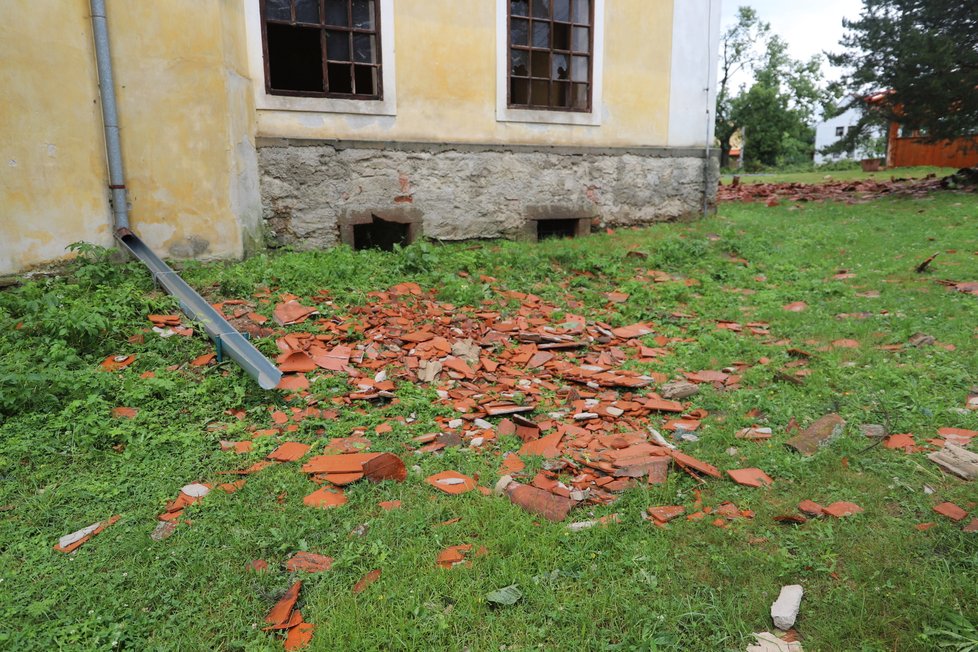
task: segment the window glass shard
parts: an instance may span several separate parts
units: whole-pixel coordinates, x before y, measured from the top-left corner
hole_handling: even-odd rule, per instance
[[[551,79],[566,80],[570,78],[569,74],[568,57],[566,54],[554,53],[552,57],[551,66]]]
[[[571,18],[571,9],[570,0],[553,0],[553,19],[556,21],[570,22]]]
[[[510,32],[511,30],[511,44],[516,45],[525,46],[529,44],[529,21],[521,19],[513,19],[511,22]]]
[[[358,29],[366,29],[371,30],[375,29],[375,4],[374,0],[353,0],[352,4],[353,26]]]
[[[331,61],[344,61],[348,62],[351,60],[350,51],[350,33],[343,31],[326,31],[327,53],[327,58]]]
[[[289,0],[266,0],[265,7],[265,18],[271,20],[278,20],[291,21],[291,6]]]
[[[353,42],[354,62],[359,63],[376,63],[376,41],[374,35],[355,33],[353,35]]]
[[[533,47],[540,48],[550,48],[550,23],[534,21],[532,28],[533,34],[532,43]]]
[[[511,0],[511,15],[516,16],[529,16],[529,4],[528,0]]]
[[[325,12],[326,24],[330,25],[350,27],[350,20],[348,14],[348,4],[347,0],[325,0]]]
[[[550,18],[550,0],[533,0],[533,12],[532,14],[534,18]]]
[[[319,7],[319,0],[296,0],[296,21],[302,23],[320,24]]]

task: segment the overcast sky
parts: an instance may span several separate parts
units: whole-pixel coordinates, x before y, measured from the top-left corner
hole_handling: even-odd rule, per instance
[[[815,2],[808,0],[722,0],[722,16],[723,32],[735,22],[738,6],[752,6],[757,12],[760,19],[770,23],[773,31],[787,41],[792,57],[805,60],[824,51],[839,51],[838,43],[843,34],[842,18],[858,18],[862,5],[861,0],[819,0]],[[831,69],[826,61],[823,65],[823,71],[828,79],[836,79],[839,75],[838,71]]]

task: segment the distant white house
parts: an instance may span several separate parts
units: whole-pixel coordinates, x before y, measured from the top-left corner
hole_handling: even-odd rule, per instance
[[[852,108],[843,113],[817,125],[816,128],[814,161],[816,165],[847,159],[857,160],[872,158],[873,154],[862,148],[857,148],[852,151],[827,156],[820,153],[822,149],[834,144],[845,136],[849,131],[855,127],[861,116],[860,109]]]

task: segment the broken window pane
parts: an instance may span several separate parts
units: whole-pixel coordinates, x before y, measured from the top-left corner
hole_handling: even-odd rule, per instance
[[[378,89],[376,72],[377,68],[373,66],[358,65],[354,67],[355,94],[364,95],[372,95],[377,94]]]
[[[584,24],[590,24],[591,20],[590,0],[573,0],[573,19],[575,23]]]
[[[528,0],[511,0],[511,15],[516,16],[529,16],[529,5]]]
[[[573,99],[572,108],[582,110],[587,110],[589,103],[589,93],[587,84],[573,84]]]
[[[556,21],[570,22],[570,0],[553,0],[553,19]]]
[[[272,89],[295,91],[323,91],[322,54],[319,29],[270,23],[267,26],[267,42],[269,61],[269,84]]]
[[[564,54],[554,53],[552,57],[551,76],[552,79],[564,80],[569,79],[568,57]]]
[[[550,22],[539,22],[533,21],[533,47],[542,48],[550,48]]]
[[[265,0],[265,47],[268,73],[266,83],[267,91],[274,94],[333,95],[354,95],[380,98],[382,92],[380,80],[380,67],[379,0]],[[276,20],[291,21],[293,11],[301,27],[281,24]],[[328,61],[324,76],[323,63]]]
[[[510,97],[510,104],[525,105],[529,104],[529,79],[512,78],[511,80]]]
[[[325,0],[326,24],[340,26],[348,27],[350,24],[348,13],[348,5],[347,0]]]
[[[327,69],[329,93],[342,93],[353,94],[352,68],[351,64],[341,63],[327,63]]]
[[[513,19],[511,22],[511,43],[514,45],[518,45],[525,46],[529,44],[529,20]]]
[[[266,0],[265,7],[265,18],[271,20],[278,20],[291,21],[291,8],[289,0]]]
[[[565,108],[570,106],[571,94],[571,84],[564,82],[554,82],[552,89],[551,105],[557,107]]]
[[[353,36],[353,41],[354,61],[358,63],[376,63],[376,56],[375,37],[372,35],[355,33]]]
[[[550,0],[533,0],[533,17],[546,18],[550,18]]]
[[[352,4],[353,22],[353,26],[358,29],[375,29],[374,0],[353,0]]]
[[[531,92],[530,103],[534,105],[543,106],[548,106],[549,102],[549,91],[550,81],[534,80],[531,83]]]
[[[582,56],[574,56],[572,59],[571,80],[578,82],[588,82],[588,57]]]
[[[570,50],[570,43],[571,25],[556,23],[553,26],[553,49],[558,50]]]
[[[511,55],[511,74],[515,76],[524,77],[529,76],[529,67],[528,63],[529,57],[529,53],[524,50],[512,50]]]
[[[585,27],[573,27],[573,50],[576,52],[589,52],[590,47],[589,30]]]
[[[327,47],[327,59],[333,61],[351,61],[350,50],[350,33],[343,31],[327,31],[326,35]]]
[[[534,51],[531,55],[531,74],[533,77],[546,78],[550,78],[550,52],[544,52]]]
[[[304,23],[320,24],[319,7],[319,0],[296,0],[296,21]]]

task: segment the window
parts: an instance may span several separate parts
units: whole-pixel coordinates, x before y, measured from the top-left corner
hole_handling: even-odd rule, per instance
[[[266,93],[277,95],[379,100],[383,98],[381,66],[380,23],[379,0],[260,0]]]
[[[835,132],[835,136],[838,137],[842,137],[844,134],[844,129],[846,128],[839,126],[841,127],[836,127]]]
[[[508,85],[508,106],[513,108],[589,112],[592,104],[594,33],[594,0],[508,0],[508,42],[509,62]]]

